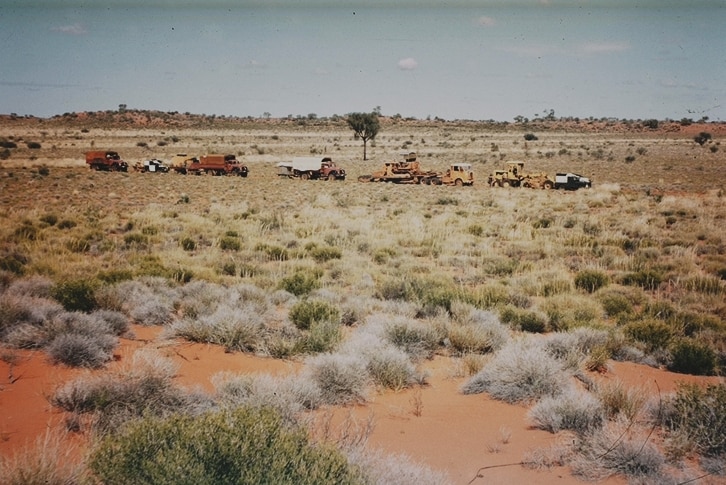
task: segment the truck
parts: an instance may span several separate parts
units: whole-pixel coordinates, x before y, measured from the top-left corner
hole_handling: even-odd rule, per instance
[[[422,170],[419,163],[415,152],[402,152],[403,160],[398,162],[396,160],[385,162],[383,168],[374,172],[370,175],[361,175],[358,180],[362,182],[388,182],[406,184],[442,184],[438,172]]]
[[[592,183],[590,179],[581,175],[572,173],[556,173],[554,188],[568,190],[576,190],[580,188],[592,188]]]
[[[446,172],[442,174],[438,177],[441,184],[445,185],[468,186],[472,186],[474,183],[474,176],[471,164],[465,163],[452,163]]]
[[[162,161],[156,158],[152,158],[143,162],[136,162],[133,167],[135,171],[145,173],[165,173],[169,172],[170,168]]]
[[[98,171],[117,171],[128,172],[128,164],[120,158],[119,154],[115,151],[90,151],[85,153],[86,161],[90,169]]]
[[[299,178],[305,180],[311,179],[316,180],[345,180],[346,174],[345,170],[334,163],[330,157],[294,157],[291,162],[282,162],[278,164],[278,175],[291,178]]]
[[[223,175],[235,175],[243,177],[247,177],[249,171],[247,166],[236,159],[235,155],[211,154],[202,156],[198,159],[194,158],[186,167],[186,172],[198,175],[202,174]]]

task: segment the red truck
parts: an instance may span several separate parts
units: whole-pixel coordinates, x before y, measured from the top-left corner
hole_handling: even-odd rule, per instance
[[[86,163],[88,164],[90,169],[98,171],[117,171],[128,172],[128,163],[121,159],[118,153],[114,151],[90,151],[85,153],[86,159]]]
[[[243,177],[247,177],[249,171],[247,166],[236,159],[235,155],[210,154],[210,155],[201,156],[199,159],[193,159],[186,167],[186,172],[198,175],[202,174],[223,175],[235,175]]]

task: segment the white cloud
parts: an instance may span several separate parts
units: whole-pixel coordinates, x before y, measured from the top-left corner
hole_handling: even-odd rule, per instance
[[[414,58],[408,57],[409,58],[404,58],[399,60],[397,66],[398,64],[399,69],[404,70],[414,70],[418,67],[418,63]]]
[[[477,19],[477,24],[480,26],[484,27],[488,27],[496,25],[496,22],[494,18],[486,16],[482,16]]]
[[[76,23],[76,24],[62,26],[56,27],[52,29],[53,31],[65,34],[72,35],[82,35],[87,33],[85,27],[80,24]]]

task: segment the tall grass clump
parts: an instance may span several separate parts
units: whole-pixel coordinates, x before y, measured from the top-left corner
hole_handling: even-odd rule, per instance
[[[74,456],[77,451],[65,442],[62,435],[47,431],[31,445],[17,451],[12,455],[0,456],[0,475],[3,485],[66,485],[81,483],[88,477],[85,467]]]
[[[611,476],[621,474],[635,482],[641,483],[645,481],[652,483],[661,483],[665,480],[662,475],[665,462],[665,457],[652,442],[648,441],[648,435],[640,429],[631,428],[630,423],[623,420],[608,423],[588,435],[575,445],[576,454],[571,465],[575,476],[591,481],[603,480]]]
[[[548,317],[550,328],[555,331],[565,331],[582,326],[588,326],[596,323],[603,313],[602,308],[597,301],[583,295],[572,295],[564,294],[562,295],[557,295],[547,299],[542,305],[542,309]]]
[[[297,328],[301,330],[309,330],[313,323],[327,321],[339,323],[340,319],[340,312],[336,306],[326,301],[313,299],[311,300],[302,300],[295,304],[290,310],[289,315],[290,319]]]
[[[583,270],[578,272],[574,279],[575,287],[583,290],[589,293],[593,293],[606,286],[609,282],[608,276],[604,272],[597,270]]]
[[[570,430],[583,435],[602,426],[605,419],[604,407],[597,398],[587,392],[571,389],[559,396],[545,396],[530,410],[528,416],[534,427],[554,433],[564,430]]]
[[[511,403],[532,401],[547,396],[555,396],[563,392],[567,385],[568,376],[560,362],[551,355],[541,346],[528,339],[523,339],[510,342],[497,352],[485,367],[470,379],[464,386],[462,390],[464,394],[473,394],[486,392],[496,399]]]
[[[512,305],[508,305],[500,309],[499,316],[502,322],[511,326],[513,329],[531,333],[543,333],[547,331],[548,323],[547,316],[540,311],[518,308]]]
[[[415,360],[431,358],[440,346],[445,334],[436,326],[426,322],[402,316],[397,316],[385,314],[374,314],[367,319],[367,325],[375,326],[380,325],[383,330],[383,339],[400,349]]]
[[[173,336],[180,337],[195,342],[210,343],[223,346],[227,351],[237,351],[246,352],[260,350],[265,336],[264,316],[259,313],[256,306],[241,304],[235,307],[222,303],[211,315],[203,315],[193,318],[186,318],[173,322],[166,331]]]
[[[305,377],[315,383],[319,389],[322,403],[335,405],[366,402],[366,390],[369,380],[365,362],[360,356],[340,354],[322,354],[308,359],[306,363]]]
[[[344,450],[349,462],[359,468],[365,477],[365,483],[371,485],[448,485],[452,483],[447,476],[424,465],[414,462],[410,457],[403,455],[386,453],[379,450],[372,450],[360,446]]]
[[[664,426],[671,436],[678,438],[682,442],[690,444],[694,451],[709,457],[726,456],[726,384],[709,385],[704,387],[694,384],[681,384],[674,395],[664,400],[663,411],[661,418]]]
[[[345,456],[329,445],[311,443],[306,430],[289,425],[273,409],[240,407],[234,410],[207,412],[198,416],[176,415],[165,418],[145,418],[126,427],[121,433],[103,439],[91,454],[88,465],[102,483],[184,483],[193,484],[244,483],[293,483],[302,485],[347,484],[363,483],[357,468],[349,465]]]
[[[367,356],[368,361],[366,367],[369,374],[374,382],[378,385],[388,389],[399,390],[410,386],[416,379],[416,370],[406,353],[392,346],[386,346]]]

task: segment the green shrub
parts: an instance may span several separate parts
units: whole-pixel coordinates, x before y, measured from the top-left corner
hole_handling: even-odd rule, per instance
[[[664,276],[658,271],[646,269],[626,274],[622,279],[622,284],[629,286],[638,286],[644,289],[653,291],[656,290],[664,279]]]
[[[196,249],[196,243],[193,238],[187,237],[185,237],[180,240],[180,244],[182,248],[186,251],[192,251]]]
[[[26,145],[29,149],[39,149],[42,147],[40,142],[31,141],[29,142],[27,142]]]
[[[408,355],[416,359],[432,357],[439,346],[444,337],[435,327],[422,323],[418,320],[402,317],[395,317],[385,324],[384,337],[392,344],[403,351]]]
[[[330,321],[339,323],[340,317],[340,313],[337,307],[325,301],[317,300],[304,300],[295,304],[290,310],[289,315],[291,320],[299,330],[308,330],[314,322]]]
[[[310,255],[316,262],[321,263],[328,261],[332,259],[342,259],[342,251],[336,247],[328,246],[326,247],[315,247],[310,250]]]
[[[691,338],[679,338],[672,343],[669,348],[671,356],[671,360],[668,366],[669,370],[680,373],[698,375],[710,375],[714,374],[717,366],[717,360],[715,351],[707,344],[703,343]]]
[[[341,327],[337,321],[329,320],[323,320],[321,321],[314,321],[310,324],[309,331],[302,336],[295,345],[293,349],[293,353],[302,353],[313,354],[333,351],[342,338]]]
[[[67,311],[74,311],[89,312],[93,310],[97,307],[97,302],[95,296],[97,285],[93,280],[82,279],[76,280],[69,280],[58,283],[51,289],[51,296],[59,302]]]
[[[54,214],[50,213],[42,216],[40,218],[41,221],[49,225],[50,226],[54,226],[58,221],[58,217]]]
[[[224,236],[219,240],[219,245],[220,249],[227,251],[239,251],[241,247],[241,243],[237,237]]]
[[[514,328],[527,332],[534,333],[544,333],[547,329],[547,317],[539,312],[524,309],[520,309],[510,305],[501,308],[499,315],[502,322],[508,324]]]
[[[696,384],[682,384],[677,390],[676,395],[664,402],[663,423],[667,430],[694,446],[697,452],[707,456],[722,456],[726,451],[726,384],[720,384],[710,385],[704,388]]]
[[[0,255],[0,270],[9,272],[18,275],[23,275],[25,271],[25,266],[29,263],[29,259],[23,254],[16,252],[12,252],[12,253]]]
[[[65,220],[61,220],[58,224],[58,228],[61,229],[69,229],[73,228],[77,226],[77,224],[75,221],[68,219],[63,219]]]
[[[652,351],[660,349],[665,349],[668,345],[673,337],[673,330],[669,325],[661,321],[653,319],[646,319],[629,323],[622,329],[628,337],[645,345],[648,350]]]
[[[283,278],[278,287],[296,296],[302,296],[308,294],[312,291],[319,288],[320,284],[319,280],[323,273],[314,270],[299,270],[291,275]]]
[[[89,463],[90,467],[102,483],[175,483],[200,485],[226,483],[254,484],[293,483],[303,485],[363,483],[356,469],[349,465],[342,454],[330,446],[312,444],[306,430],[286,425],[280,415],[273,410],[240,407],[232,411],[210,412],[197,416],[175,415],[165,419],[144,419],[131,425],[117,436],[108,436],[92,452]]]
[[[127,247],[136,247],[143,248],[148,244],[149,240],[148,236],[139,232],[132,232],[124,235],[124,242]]]
[[[609,280],[608,276],[604,272],[596,270],[584,270],[577,273],[574,280],[575,287],[583,290],[589,293],[593,293],[598,290],[604,287],[608,284]]]
[[[270,245],[266,244],[258,244],[255,248],[256,251],[261,251],[266,255],[269,260],[276,261],[285,261],[289,259],[289,253],[287,249],[283,247]]]

